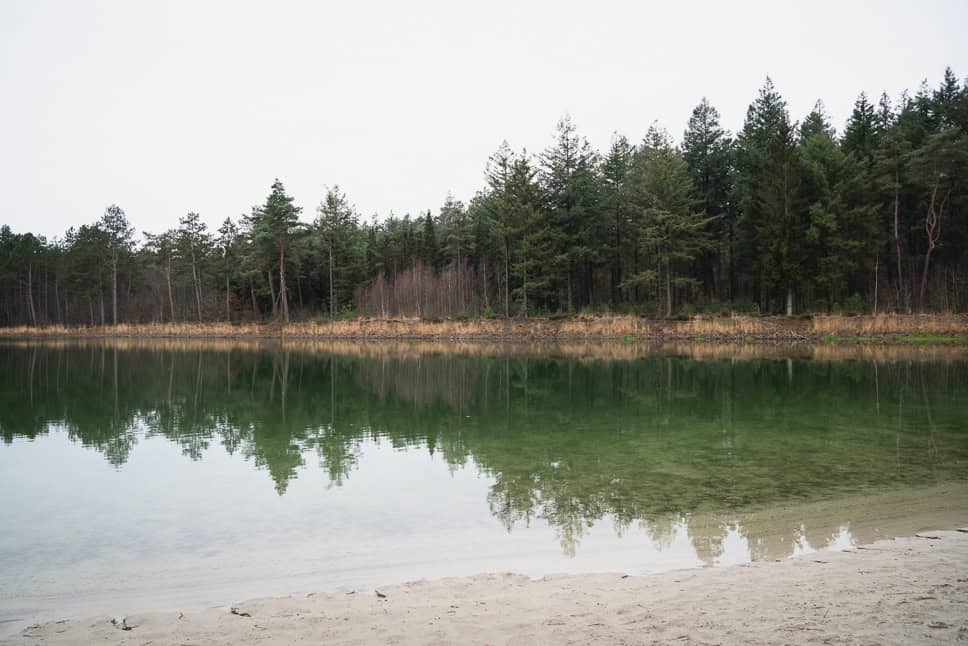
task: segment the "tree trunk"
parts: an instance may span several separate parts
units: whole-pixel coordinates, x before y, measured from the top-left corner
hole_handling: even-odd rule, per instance
[[[171,322],[175,322],[175,312],[173,294],[171,279],[171,258],[169,255],[166,272],[166,280],[169,304],[171,320]]]
[[[667,258],[666,265],[666,318],[671,318],[672,314],[672,304],[673,300],[672,295],[671,266],[670,262]]]
[[[504,273],[505,283],[504,287],[505,297],[505,317],[509,317],[509,244],[506,238],[505,240],[505,269]]]
[[[261,319],[261,312],[259,308],[255,291],[254,284],[254,279],[250,276],[249,280],[250,286],[250,295],[252,303],[253,311],[257,318]]]
[[[230,278],[227,270],[225,278],[225,295],[226,321],[231,323],[230,296]]]
[[[790,168],[789,163],[785,163],[783,177],[784,203],[784,221],[786,230],[785,234],[789,244],[789,239],[791,235],[789,228],[790,226],[790,208],[789,178]],[[793,285],[788,283],[786,293],[786,305],[785,310],[788,317],[793,315]]]
[[[489,301],[487,281],[487,271],[486,256],[482,256],[482,268],[483,290],[483,296],[484,310],[489,309]]]
[[[336,298],[334,282],[334,265],[332,244],[330,243],[328,247],[328,258],[329,280],[329,306],[331,318],[336,316]]]
[[[300,311],[304,311],[304,306],[303,293],[301,287],[301,272],[297,271],[296,277],[297,279],[297,290],[299,307]]]
[[[414,296],[417,318],[422,318],[421,301],[421,281],[422,277],[418,275],[416,258],[414,258],[412,264],[412,276],[414,287]]]
[[[875,255],[874,276],[874,282],[873,305],[873,315],[876,316],[878,312],[878,285],[879,263],[879,253]]]
[[[114,325],[117,325],[117,251],[114,251],[112,255],[112,320]]]
[[[571,266],[571,262],[569,261],[567,269],[567,296],[566,294],[567,302],[567,312],[569,313],[573,312],[572,268]]]
[[[267,272],[267,277],[269,285],[270,291],[271,301],[272,307],[271,312],[273,320],[277,317],[277,300],[275,288],[272,275],[271,268]]]
[[[58,277],[55,273],[54,286],[54,297],[55,303],[56,321],[60,324],[64,324],[64,320],[62,314],[59,296],[59,290]]]
[[[631,272],[633,276],[639,271],[639,264],[640,266],[638,244],[633,245],[633,267]],[[632,299],[635,304],[638,304],[640,295],[639,283],[635,282],[633,289]]]
[[[190,246],[192,265],[193,291],[194,290],[197,309],[197,314],[198,322],[201,323],[202,321],[201,294],[199,280],[196,265],[196,259],[193,245]]]
[[[528,314],[527,291],[528,286],[527,281],[527,263],[525,262],[523,269],[522,299],[522,307],[523,317],[527,318]]]
[[[932,191],[928,212],[925,219],[925,229],[928,243],[928,247],[926,252],[919,293],[919,306],[922,313],[925,309],[925,296],[930,260],[931,255],[935,247],[940,235],[941,225],[941,219],[944,207],[947,200],[947,194],[942,201],[940,206],[936,208],[936,199],[939,188],[940,179],[938,179]]]
[[[35,307],[33,302],[32,283],[32,265],[28,263],[28,271],[26,295],[27,297],[28,312],[30,316],[31,325],[36,326],[37,320]]]
[[[381,274],[379,278],[380,282],[380,294],[381,310],[382,318],[386,319],[387,315],[387,308],[385,294],[385,286],[386,280],[385,275]]]
[[[620,303],[619,287],[622,277],[621,244],[621,211],[616,208],[615,219],[615,238],[614,261],[612,280],[612,297],[613,303]]]
[[[896,291],[897,307],[899,311],[902,307],[902,297],[901,297],[903,286],[902,270],[901,251],[899,235],[899,173],[896,167],[895,174],[895,193],[893,217],[895,247],[896,253],[896,260],[897,278]],[[910,314],[910,304],[908,301],[906,309]]]
[[[934,248],[934,244],[929,243],[925,256],[919,292],[919,308],[921,312],[925,312],[925,295],[930,259],[932,252]]]
[[[734,247],[734,229],[732,221],[730,219],[728,231],[729,250],[728,263],[729,297],[730,301],[735,301],[736,296],[735,296],[737,287],[736,282],[734,259],[735,252]]]
[[[282,305],[283,315],[284,322],[289,323],[289,312],[287,294],[285,272],[285,243],[283,242],[280,246],[280,284],[279,288]]]
[[[458,240],[457,251],[457,271],[456,280],[457,302],[457,309],[459,314],[462,310],[462,306],[463,302],[462,298],[461,281],[461,258],[460,245]]]
[[[662,316],[665,310],[663,292],[663,280],[662,261],[660,257],[662,249],[656,248],[654,296],[656,317]]]

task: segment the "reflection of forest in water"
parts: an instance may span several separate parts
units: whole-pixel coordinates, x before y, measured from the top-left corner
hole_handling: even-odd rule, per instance
[[[620,529],[642,521],[660,543],[684,514],[750,509],[776,502],[799,502],[963,479],[968,473],[968,362],[833,362],[766,359],[740,362],[696,360],[657,356],[624,361],[504,356],[347,356],[278,351],[247,352],[120,350],[102,346],[54,349],[42,346],[0,347],[0,433],[7,443],[18,437],[32,438],[63,425],[73,440],[100,451],[113,465],[123,465],[142,435],[164,437],[180,446],[186,456],[198,460],[215,443],[267,470],[281,495],[307,459],[317,459],[335,485],[350,477],[368,441],[440,454],[451,465],[471,464],[493,479],[487,502],[493,515],[509,528],[540,517],[556,528],[565,544],[571,544],[595,521],[610,515]]]

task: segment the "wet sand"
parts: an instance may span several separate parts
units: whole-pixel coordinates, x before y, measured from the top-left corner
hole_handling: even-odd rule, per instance
[[[410,583],[348,593],[314,594],[244,602],[235,606],[188,613],[175,612],[63,621],[33,626],[2,644],[280,644],[303,643],[354,644],[563,644],[741,643],[750,644],[799,643],[946,643],[968,639],[968,529],[926,532],[839,551],[826,550],[785,559],[733,566],[671,572],[648,576],[613,574],[549,577],[537,580],[514,574],[492,574]]]

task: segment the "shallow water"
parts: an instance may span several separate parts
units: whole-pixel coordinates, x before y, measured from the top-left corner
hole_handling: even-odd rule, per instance
[[[633,574],[788,556],[825,547],[844,547],[937,523],[964,523],[968,497],[968,362],[960,359],[831,361],[784,358],[697,360],[661,352],[624,360],[502,353],[399,352],[399,348],[330,352],[240,346],[226,351],[166,345],[148,346],[0,344],[0,490],[0,621],[225,604],[250,597],[359,587],[402,580],[509,570],[530,574],[620,571]]]

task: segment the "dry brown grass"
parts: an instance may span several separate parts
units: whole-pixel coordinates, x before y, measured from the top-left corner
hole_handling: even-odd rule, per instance
[[[680,324],[690,336],[733,337],[795,336],[795,332],[802,326],[795,325],[791,326],[787,320],[772,318],[767,319],[740,315],[735,315],[728,317],[695,317]]]
[[[968,335],[968,315],[941,314],[937,315],[822,316],[812,318],[756,317],[735,315],[728,317],[696,317],[685,320],[650,320],[628,315],[586,316],[564,318],[440,320],[356,318],[343,320],[299,322],[287,324],[233,324],[223,323],[125,324],[101,327],[65,327],[61,326],[0,328],[0,336],[11,338],[158,338],[293,339],[426,339],[441,340],[512,339],[523,341],[609,339],[633,338],[656,341],[667,340],[764,340],[799,341],[833,336],[846,337],[867,337]]]
[[[0,336],[19,338],[33,338],[37,337],[60,338],[141,337],[146,338],[159,338],[192,337],[198,338],[219,337],[227,338],[249,336],[255,337],[278,336],[278,332],[272,335],[273,326],[253,325],[232,325],[224,323],[215,322],[202,324],[194,323],[142,324],[121,324],[114,326],[96,326],[68,327],[57,325],[38,327],[23,326],[0,328]]]
[[[190,323],[73,327],[53,326],[0,328],[0,336],[13,337],[131,337],[154,338],[342,338],[363,339],[367,338],[442,339],[483,338],[620,338],[627,335],[649,334],[654,324],[631,316],[616,317],[592,317],[556,320],[546,319],[500,319],[446,320],[357,318],[344,320],[282,324],[240,324],[214,323],[196,324]]]
[[[918,314],[906,315],[884,314],[885,315],[851,317],[831,315],[814,317],[810,328],[813,334],[820,336],[890,336],[963,335],[968,334],[968,316],[957,314]]]

